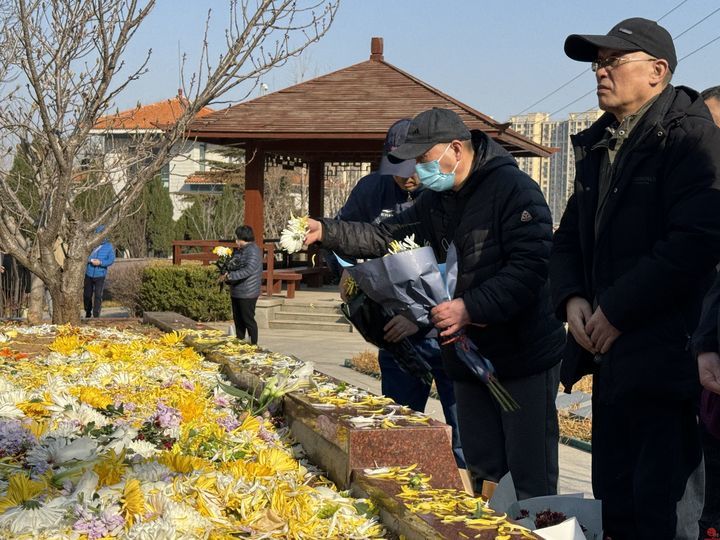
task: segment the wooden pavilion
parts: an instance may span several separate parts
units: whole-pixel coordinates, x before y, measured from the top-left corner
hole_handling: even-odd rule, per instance
[[[245,223],[251,225],[259,239],[264,228],[263,200],[265,161],[269,155],[288,157],[307,164],[309,175],[309,214],[314,217],[323,217],[324,183],[324,164],[328,162],[379,162],[384,138],[388,127],[400,118],[413,117],[422,111],[434,107],[449,108],[458,113],[470,129],[480,129],[492,137],[515,156],[548,157],[553,151],[511,130],[508,124],[502,124],[403,71],[383,59],[383,39],[376,37],[371,39],[371,54],[369,60],[196,119],[187,129],[189,138],[216,144],[244,147],[246,152],[245,189]]]

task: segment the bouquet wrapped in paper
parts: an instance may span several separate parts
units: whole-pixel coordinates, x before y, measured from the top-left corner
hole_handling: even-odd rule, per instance
[[[418,247],[412,236],[401,242],[393,242],[389,255],[352,266],[339,259],[358,286],[368,297],[392,312],[408,312],[416,322],[422,325],[430,325],[429,312],[434,306],[451,299],[455,287],[457,272],[457,257],[454,245],[449,249],[446,265],[447,280],[444,278],[431,247]],[[483,356],[463,332],[459,332],[447,343],[453,343],[459,359],[479,378],[486,384],[494,397],[505,411],[518,410],[518,405],[496,378],[494,368],[490,360]]]
[[[499,513],[503,513],[520,524],[530,529],[537,535],[547,540],[603,540],[602,532],[601,501],[593,499],[585,499],[581,493],[539,497],[518,501],[511,474],[507,473],[500,481],[488,503],[489,507]]]

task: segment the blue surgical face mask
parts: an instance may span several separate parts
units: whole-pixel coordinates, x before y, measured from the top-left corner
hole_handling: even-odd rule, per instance
[[[455,171],[459,163],[458,161],[452,171],[448,173],[442,173],[440,169],[440,161],[450,147],[452,143],[449,143],[442,155],[436,160],[423,163],[416,163],[415,167],[420,183],[427,188],[438,192],[452,189],[455,183]]]

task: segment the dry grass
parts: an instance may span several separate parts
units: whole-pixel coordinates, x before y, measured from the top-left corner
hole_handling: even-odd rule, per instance
[[[377,353],[369,350],[366,350],[353,356],[350,360],[351,367],[357,371],[374,377],[380,377],[380,371]]]

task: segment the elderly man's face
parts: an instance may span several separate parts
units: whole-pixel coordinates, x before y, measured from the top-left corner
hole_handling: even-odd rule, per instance
[[[394,176],[394,180],[399,187],[406,191],[413,191],[418,188],[420,184],[416,174],[411,177],[407,178],[398,176]]]
[[[717,126],[720,127],[720,99],[712,97],[706,100],[705,102],[712,115],[714,121]]]
[[[635,113],[645,103],[658,92],[656,62],[661,62],[644,52],[640,51],[629,52],[600,48],[598,52],[598,61],[602,61],[612,57],[620,59],[614,67],[610,65],[598,68],[596,72],[598,102],[601,109],[613,114],[620,120],[626,116]]]

